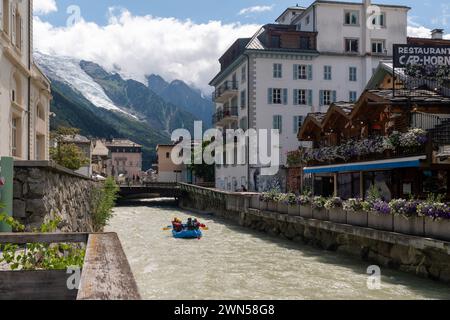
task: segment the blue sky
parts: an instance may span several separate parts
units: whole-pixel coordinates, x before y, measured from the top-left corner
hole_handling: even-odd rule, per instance
[[[108,0],[57,0],[56,2],[59,10],[46,16],[46,20],[57,26],[65,25],[68,16],[65,9],[71,5],[78,5],[81,9],[81,13],[84,19],[102,25],[106,24],[108,20],[108,7],[126,7],[133,15],[150,15],[162,17],[174,17],[180,19],[190,19],[197,23],[204,23],[210,20],[219,20],[227,23],[234,22],[263,24],[273,20],[288,6],[295,5],[297,1],[283,0],[269,1],[253,0],[223,0],[217,1],[211,0]],[[447,0],[380,0],[373,3],[399,4],[411,6],[410,16],[413,22],[429,28],[439,27],[450,28],[450,6]],[[240,10],[255,6],[267,6],[273,8],[269,11],[245,15],[238,15]],[[313,1],[298,1],[299,5],[307,6]]]

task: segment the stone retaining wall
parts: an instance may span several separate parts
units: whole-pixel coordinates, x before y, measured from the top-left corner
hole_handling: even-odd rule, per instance
[[[39,227],[43,223],[59,217],[62,221],[58,227],[59,231],[66,232],[93,232],[92,213],[92,201],[91,196],[94,189],[98,187],[96,182],[84,176],[77,174],[72,171],[47,161],[16,161],[14,168],[14,193],[13,214],[15,218],[25,225],[28,231]]]
[[[450,284],[450,242],[408,235],[339,223],[285,214],[250,208],[253,194],[231,193],[181,184],[183,195],[180,200],[180,207],[187,209],[192,209],[222,217],[249,228],[294,241],[315,246],[326,250],[340,252],[351,255],[378,265],[395,269]]]

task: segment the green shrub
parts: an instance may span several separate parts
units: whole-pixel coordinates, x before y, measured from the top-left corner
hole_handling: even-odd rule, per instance
[[[94,202],[93,219],[94,229],[97,231],[102,231],[104,227],[108,224],[108,221],[112,218],[113,214],[113,209],[115,206],[117,198],[117,194],[119,190],[118,186],[112,177],[109,177],[104,183],[102,187],[95,189],[93,193],[92,198]]]

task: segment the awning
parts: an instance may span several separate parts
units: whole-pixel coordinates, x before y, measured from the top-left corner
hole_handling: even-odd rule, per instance
[[[420,156],[416,157],[412,157],[393,159],[365,162],[344,164],[324,166],[310,167],[304,168],[304,174],[327,173],[352,172],[366,171],[381,170],[385,169],[408,168],[420,167],[421,161],[426,159],[426,156]]]

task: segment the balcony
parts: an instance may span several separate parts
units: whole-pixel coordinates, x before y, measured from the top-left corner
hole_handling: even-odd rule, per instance
[[[238,108],[239,107],[236,106],[232,107],[225,107],[217,112],[213,115],[213,124],[217,126],[224,126],[230,122],[237,121],[238,119]]]
[[[237,97],[238,93],[238,82],[236,81],[226,81],[216,89],[213,95],[213,100],[217,103],[224,103],[226,102],[233,97]]]

